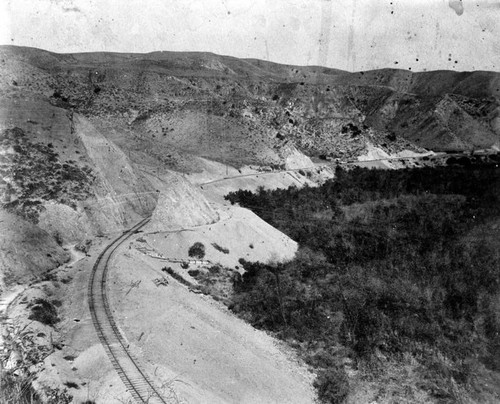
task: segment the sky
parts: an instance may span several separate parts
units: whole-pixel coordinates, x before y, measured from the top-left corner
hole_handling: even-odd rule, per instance
[[[228,0],[0,0],[0,43],[35,47],[62,53],[69,52],[104,51],[126,52],[177,51],[205,51],[245,58],[255,58],[296,65],[319,65],[351,71],[359,71],[385,67],[394,67],[416,71],[444,69],[460,71],[481,70],[500,71],[500,0]]]

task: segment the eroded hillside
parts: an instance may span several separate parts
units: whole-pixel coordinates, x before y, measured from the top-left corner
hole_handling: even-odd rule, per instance
[[[209,160],[226,166],[226,175],[220,171],[214,179],[248,172],[247,167],[274,169],[296,169],[312,166],[311,158],[350,160],[401,156],[413,152],[498,148],[500,132],[499,74],[490,72],[430,72],[420,73],[391,69],[354,73],[319,67],[301,67],[201,53],[156,52],[148,54],[91,53],[81,54],[58,54],[30,48],[2,46],[0,50],[0,112],[2,131],[2,191],[4,208],[20,215],[64,242],[75,242],[124,227],[153,211],[160,191],[166,189],[173,172],[203,176]]]
[[[88,279],[96,257],[115,237],[149,215],[152,221],[110,262],[117,273],[109,287],[117,308],[126,296],[128,303],[119,307],[120,326],[134,335],[133,349],[163,347],[165,356],[149,354],[149,373],[156,373],[158,363],[165,377],[178,370],[187,380],[196,379],[198,386],[181,390],[204,403],[206,391],[217,396],[222,390],[227,401],[251,400],[261,381],[270,381],[267,370],[256,378],[254,369],[272,368],[281,375],[280,362],[291,371],[284,374],[284,384],[297,386],[304,402],[313,401],[310,375],[294,375],[295,367],[266,344],[261,358],[243,372],[236,357],[235,368],[242,372],[236,393],[212,383],[211,367],[193,366],[209,350],[220,359],[224,349],[212,350],[204,332],[220,332],[219,327],[201,325],[207,306],[205,297],[191,298],[197,267],[208,263],[215,273],[224,265],[237,280],[243,262],[290,261],[297,251],[297,243],[248,210],[229,206],[224,197],[229,191],[314,186],[333,176],[332,161],[388,168],[402,168],[416,155],[428,160],[433,151],[496,149],[500,146],[499,73],[486,72],[462,73],[442,72],[415,73],[391,69],[354,73],[319,67],[300,67],[200,53],[157,52],[149,54],[117,54],[111,53],[57,54],[36,49],[0,46],[0,131],[1,263],[0,293],[12,285],[33,283],[34,287],[11,294],[19,297],[14,309],[23,326],[34,316],[36,338],[43,338],[47,355],[22,370],[29,376],[37,365],[42,382],[68,386],[73,396],[85,400],[83,386],[92,381],[96,398],[106,401],[127,394],[96,338],[85,301]],[[198,311],[189,330],[202,329],[183,349],[194,358],[192,366],[178,356],[179,346],[167,351],[163,339],[152,345],[150,338],[160,335],[156,318],[183,323],[185,313],[179,317],[177,307],[182,300],[194,303],[184,307],[188,312]],[[149,307],[129,305],[150,295],[165,307],[173,307],[171,319],[160,310],[157,317],[145,321]],[[285,402],[281,386],[269,385],[265,394]],[[52,313],[42,332],[36,314],[44,307]],[[250,335],[235,322],[235,340],[249,342]],[[204,253],[194,260],[189,246],[202,245]],[[177,326],[176,337],[181,345],[187,330]],[[105,379],[94,371],[103,368]],[[239,343],[230,346],[239,353]],[[16,359],[6,358],[13,367]],[[173,276],[169,285],[166,273]],[[219,317],[220,308],[212,308]]]
[[[185,153],[194,154],[239,166],[247,164],[282,164],[281,148],[291,141],[308,154],[352,158],[362,151],[367,140],[374,141],[389,152],[425,147],[434,150],[467,150],[497,146],[500,133],[499,120],[500,74],[491,72],[428,72],[420,73],[391,69],[354,73],[317,67],[300,67],[200,53],[157,52],[148,54],[127,54],[95,53],[60,55],[29,48],[1,47],[3,95],[9,95],[14,87],[45,96],[54,105],[97,119],[104,128],[128,128],[120,131],[121,145],[132,153],[139,146],[161,152],[161,160],[173,168],[192,169],[184,160]]]

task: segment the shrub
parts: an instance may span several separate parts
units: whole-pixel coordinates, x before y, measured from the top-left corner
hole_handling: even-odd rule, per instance
[[[212,266],[208,269],[210,273],[215,274],[217,274],[221,272],[221,266],[219,265],[215,265],[213,266]]]
[[[47,402],[53,403],[64,404],[68,404],[72,402],[74,397],[70,394],[69,394],[66,388],[62,389],[59,388],[45,387],[44,390],[45,395],[47,399]]]
[[[205,254],[205,246],[200,242],[196,242],[190,247],[188,251],[188,255],[191,257],[200,259],[204,258]]]
[[[212,246],[217,250],[225,254],[228,254],[229,253],[229,249],[222,247],[216,243],[212,243]]]
[[[90,249],[92,242],[92,240],[88,239],[85,240],[75,245],[75,249],[82,252],[86,254]]]
[[[321,401],[325,403],[336,404],[344,403],[349,393],[349,384],[347,375],[345,371],[342,367],[339,366],[320,371],[314,383],[314,385],[318,392],[318,396]]]
[[[196,269],[192,270],[190,270],[189,269],[188,274],[191,276],[195,278],[199,276],[200,275],[200,271]]]
[[[63,237],[59,231],[56,231],[53,236],[56,242],[59,246],[62,246],[64,241]]]
[[[44,299],[36,299],[33,303],[30,316],[28,318],[31,320],[37,321],[43,323],[43,324],[52,326],[61,320],[57,317],[57,311],[55,305],[48,301]]]
[[[8,404],[28,404],[41,402],[40,397],[34,389],[32,385],[32,380],[30,376],[22,374],[18,375],[8,371],[0,372],[0,382],[2,387],[0,390],[0,402]]]
[[[165,267],[161,269],[163,270],[161,271],[166,272],[176,280],[182,284],[186,285],[187,286],[193,286],[190,282],[183,278],[181,275],[176,272],[170,267]]]
[[[410,357],[415,364],[418,376],[424,383],[421,388],[437,399],[456,400],[459,391],[474,388],[474,378],[481,361],[492,369],[500,369],[500,360],[485,359],[498,357],[500,350],[500,293],[498,287],[500,255],[498,251],[499,231],[485,230],[487,225],[500,216],[500,173],[496,170],[457,167],[429,168],[386,171],[355,169],[347,171],[337,170],[335,180],[320,187],[269,191],[261,190],[254,194],[246,191],[230,194],[228,199],[243,206],[255,209],[257,214],[300,243],[302,252],[293,261],[279,265],[246,262],[242,257],[239,261],[246,271],[239,281],[235,276],[230,308],[256,327],[272,331],[287,341],[297,341],[308,363],[319,371],[315,386],[322,402],[341,403],[347,398],[348,385],[344,370],[336,356],[347,356],[333,348],[342,345],[358,365],[365,366],[374,378],[381,378],[376,367],[382,357],[406,366]]]

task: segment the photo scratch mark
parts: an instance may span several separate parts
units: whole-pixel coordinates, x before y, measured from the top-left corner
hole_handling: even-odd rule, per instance
[[[323,66],[327,65],[328,55],[328,47],[330,42],[330,38],[332,21],[332,1],[323,1],[322,4],[321,23],[319,43],[318,62],[319,65]]]

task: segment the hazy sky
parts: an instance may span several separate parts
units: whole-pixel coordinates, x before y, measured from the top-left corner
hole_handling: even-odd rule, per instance
[[[31,46],[58,52],[100,51],[145,52],[160,50],[183,51],[187,50],[206,51],[240,57],[252,57],[284,63],[304,65],[322,65],[348,70],[364,70],[382,67],[396,67],[415,71],[440,69],[500,71],[500,0],[225,0],[0,0],[0,43]]]

